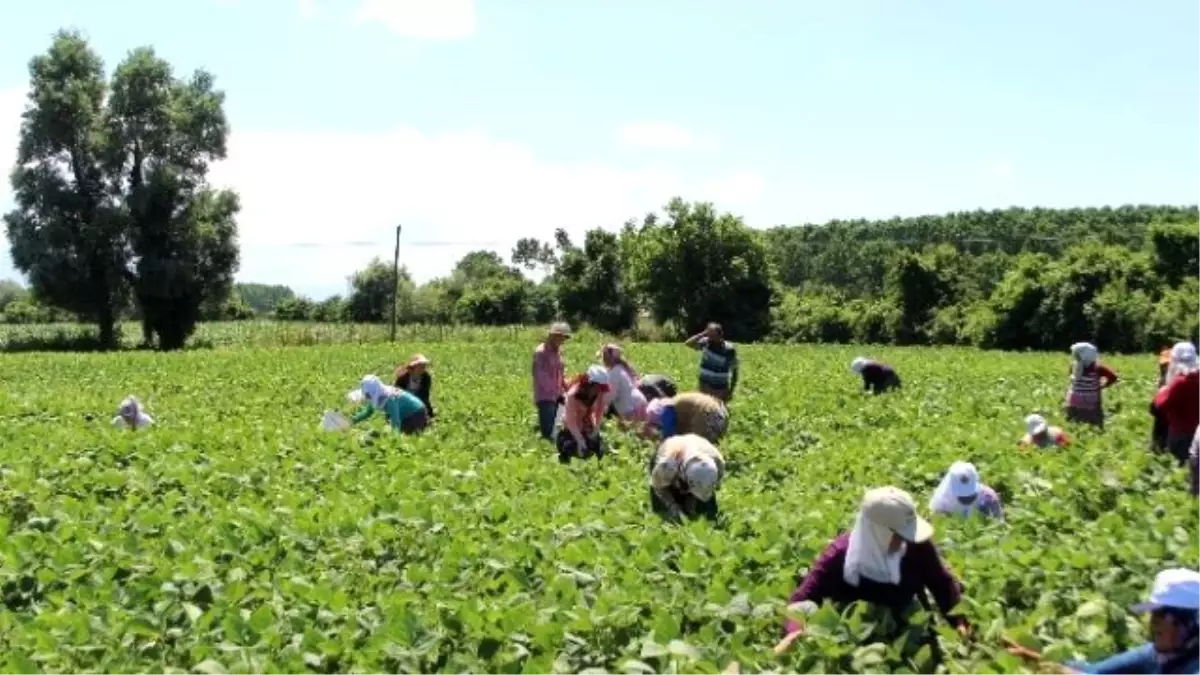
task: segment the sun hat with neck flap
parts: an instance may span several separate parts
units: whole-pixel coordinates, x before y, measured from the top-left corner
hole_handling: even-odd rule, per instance
[[[887,528],[909,543],[921,543],[929,540],[934,532],[932,525],[917,514],[914,502],[908,493],[896,487],[889,486],[867,490],[862,502],[861,510],[864,517],[876,524]]]

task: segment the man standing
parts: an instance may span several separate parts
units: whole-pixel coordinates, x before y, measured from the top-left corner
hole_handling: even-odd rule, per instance
[[[717,323],[709,323],[705,330],[687,339],[686,345],[701,352],[699,376],[699,388],[701,392],[711,395],[726,403],[732,398],[738,379],[738,359],[735,345],[723,339],[723,328]]]
[[[540,434],[545,440],[553,440],[554,429],[558,407],[566,390],[565,375],[561,352],[561,347],[571,336],[570,326],[562,321],[552,325],[545,340],[534,349],[532,363],[532,375],[533,393]]]

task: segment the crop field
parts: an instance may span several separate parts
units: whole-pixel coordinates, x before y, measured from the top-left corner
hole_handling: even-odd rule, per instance
[[[1197,503],[1186,491],[1184,471],[1145,450],[1156,371],[1153,356],[1107,359],[1124,379],[1108,395],[1109,425],[1104,434],[1068,426],[1076,441],[1070,450],[1023,453],[1016,449],[1024,415],[1041,410],[1058,424],[1067,368],[1066,355],[986,353],[953,349],[879,349],[869,354],[893,362],[906,382],[900,394],[868,397],[847,367],[856,350],[837,347],[743,347],[742,383],[722,449],[728,461],[719,522],[668,525],[649,512],[646,469],[648,444],[606,428],[612,454],[600,462],[559,465],[551,447],[535,437],[528,381],[533,341],[461,341],[98,354],[2,355],[0,410],[0,659],[4,672],[719,672],[736,660],[743,672],[1019,672],[1028,667],[1002,651],[1001,633],[1046,651],[1048,659],[1101,657],[1144,639],[1144,627],[1125,607],[1143,597],[1161,567],[1198,564]],[[911,491],[926,516],[929,496],[949,464],[971,460],[1006,502],[1006,523],[934,518],[935,540],[964,585],[971,638],[944,630],[937,636],[943,663],[912,633],[886,639],[873,611],[821,612],[809,620],[810,633],[780,657],[772,653],[795,580],[836,533],[850,527],[864,489],[890,483]],[[417,350],[433,358],[436,422],[419,438],[390,434],[378,417],[344,434],[317,429],[323,408],[350,409],[343,396],[367,371],[389,376],[395,364]],[[694,383],[695,354],[679,345],[631,344],[626,354],[641,371],[671,374],[686,389]],[[108,424],[120,399],[131,392],[142,398],[158,425],[143,433],[118,432]],[[578,339],[567,347],[568,369],[582,369],[598,344]]]

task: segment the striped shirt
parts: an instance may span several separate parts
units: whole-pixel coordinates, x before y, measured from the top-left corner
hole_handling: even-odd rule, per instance
[[[697,343],[701,348],[701,355],[699,373],[700,385],[714,389],[721,390],[730,389],[738,366],[738,359],[735,344],[724,340],[720,346],[711,345],[708,338],[703,338]]]
[[[1072,370],[1071,382],[1067,398],[1067,407],[1083,409],[1099,408],[1101,404],[1101,379],[1116,382],[1117,376],[1108,367],[1100,363],[1097,363],[1084,368],[1081,374],[1076,376]]]

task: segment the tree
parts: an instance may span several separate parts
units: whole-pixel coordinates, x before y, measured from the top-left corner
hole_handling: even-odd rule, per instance
[[[284,300],[277,305],[273,312],[274,319],[281,321],[308,321],[313,319],[315,310],[312,301],[304,297],[295,297]]]
[[[48,303],[96,321],[104,346],[116,346],[116,319],[131,292],[139,304],[147,338],[157,334],[160,349],[179,349],[194,329],[203,305],[226,298],[239,263],[235,217],[239,208],[236,193],[209,188],[206,178],[209,164],[224,157],[227,128],[222,97],[209,74],[199,70],[186,81],[175,79],[170,66],[149,48],[135,49],[116,70],[110,86],[106,86],[102,63],[78,32],[58,32],[48,52],[31,60],[31,98],[23,117],[17,163],[12,176],[17,208],[5,217],[15,266],[28,276],[35,295]]]
[[[285,285],[269,285],[257,283],[236,283],[233,290],[257,313],[268,314],[283,300],[296,297],[294,291]]]
[[[370,261],[366,267],[352,275],[349,280],[351,291],[346,301],[346,314],[350,321],[364,323],[377,323],[390,319],[393,290],[397,291],[397,304],[402,305],[411,304],[413,287],[409,274],[403,267],[399,270],[399,283],[397,287],[393,267],[377,257]]]
[[[511,264],[530,270],[540,269],[543,273],[550,273],[559,262],[554,247],[535,238],[521,238],[514,247],[511,256]]]
[[[646,225],[635,234],[642,256],[631,273],[643,297],[648,300],[652,314],[660,322],[673,321],[688,332],[694,332],[710,321],[722,322],[727,337],[736,340],[752,340],[766,335],[770,325],[770,311],[773,294],[770,271],[761,239],[737,217],[727,213],[718,215],[709,203],[688,204],[676,197],[667,205],[665,222]]]
[[[29,293],[22,285],[17,282],[9,280],[0,280],[0,312],[3,312],[6,307],[13,302],[18,301],[27,301],[29,298]]]
[[[629,290],[621,256],[619,239],[616,234],[597,228],[586,232],[583,249],[572,247],[564,236],[559,242],[566,242],[567,246],[560,248],[560,263],[554,277],[559,307],[564,317],[573,322],[587,323],[601,330],[614,333],[627,330],[635,324],[638,310],[633,295]]]

